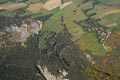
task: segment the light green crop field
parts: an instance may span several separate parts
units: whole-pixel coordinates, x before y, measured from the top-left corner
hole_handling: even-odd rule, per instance
[[[28,4],[35,3],[44,3],[48,1],[49,0],[29,0],[26,2],[24,3],[30,3]]]

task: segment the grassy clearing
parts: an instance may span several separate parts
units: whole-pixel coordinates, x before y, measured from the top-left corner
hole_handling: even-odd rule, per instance
[[[41,31],[46,31],[46,30],[58,32],[60,31],[61,23],[60,16],[61,18],[60,14],[56,14],[54,15],[48,20],[44,22],[43,27]]]
[[[45,38],[47,37],[48,33],[45,32],[44,34],[39,37],[39,39],[40,49],[43,49],[47,47],[46,44]]]
[[[81,11],[79,7],[78,7],[74,4],[69,5],[67,8],[65,8],[60,12],[64,15],[62,16],[66,16],[65,17],[66,22],[67,20],[71,20],[71,21],[75,20],[79,21],[80,20],[86,19],[86,18],[85,14]],[[76,10],[76,11],[74,15],[74,10]]]
[[[88,50],[89,50],[95,55],[103,55],[107,52],[104,48],[103,45],[98,43],[98,39],[91,33],[87,33],[89,34],[83,36],[81,39],[81,40],[85,42],[83,43],[87,45],[84,47]]]
[[[24,2],[29,4],[34,3],[44,3],[48,1],[49,0],[29,0],[26,2]]]
[[[0,11],[0,15],[8,16],[13,17],[15,14],[9,11],[2,11],[1,13]]]

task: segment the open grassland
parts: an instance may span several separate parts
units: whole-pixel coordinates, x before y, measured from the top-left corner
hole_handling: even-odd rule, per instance
[[[73,21],[74,20],[78,21],[83,20],[87,18],[85,14],[81,11],[79,7],[78,7],[74,4],[69,5],[66,9],[65,7],[62,11],[61,9],[61,13],[64,14],[62,15],[66,17],[64,17],[65,21],[69,20]],[[76,12],[74,12],[75,9]]]
[[[26,2],[25,3],[31,4],[31,3],[35,4],[36,3],[44,3],[48,1],[49,0],[29,0]]]
[[[90,50],[93,54],[94,55],[103,55],[107,52],[104,48],[103,45],[98,43],[98,39],[91,33],[89,33],[85,35],[80,38],[82,39],[77,42],[78,46],[79,46],[83,49],[85,49]]]
[[[60,14],[56,14],[54,15],[48,20],[44,22],[42,30],[43,31],[47,30],[52,31],[59,32],[60,30],[61,25],[61,21],[60,16],[61,18]]]

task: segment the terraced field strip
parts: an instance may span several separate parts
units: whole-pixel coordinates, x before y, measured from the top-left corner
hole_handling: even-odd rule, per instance
[[[33,13],[40,13],[38,12],[42,9],[43,3],[37,3],[35,4],[30,4],[28,8],[27,9]]]
[[[0,6],[0,10],[12,10],[12,11],[17,9],[22,8],[27,6],[27,4],[23,3],[14,3],[12,4],[11,4]]]
[[[104,25],[109,28],[110,28],[114,26],[115,26],[119,25],[116,23],[112,23],[110,24]]]
[[[51,10],[55,8],[60,6],[61,4],[61,0],[50,0],[46,2],[43,6],[44,9]]]
[[[120,11],[120,9],[114,9],[116,10],[111,10],[104,12],[106,13],[101,13],[103,14],[98,17],[101,18],[102,18],[110,14],[119,13]]]

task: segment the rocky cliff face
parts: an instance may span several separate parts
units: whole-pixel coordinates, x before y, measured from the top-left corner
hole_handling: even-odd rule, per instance
[[[11,38],[10,36],[10,40],[17,42],[19,42],[24,43],[29,36],[36,34],[38,34],[40,29],[42,28],[42,22],[37,20],[38,21],[35,21],[28,19],[27,22],[23,21],[21,26],[19,27],[15,25],[11,25],[11,27],[7,28],[6,29],[7,32],[10,32]]]
[[[15,22],[12,22],[12,21],[8,20],[8,22],[5,23],[10,25],[4,25],[5,24],[4,22],[7,18],[4,19],[4,18],[1,18],[1,20],[2,22],[1,23],[4,23],[3,25],[0,25],[0,26],[3,26],[1,27],[3,29],[0,31],[0,37],[2,41],[1,41],[1,45],[3,43],[4,39],[7,39],[7,41],[12,41],[12,42],[20,42],[20,43],[24,43],[27,40],[28,37],[35,34],[38,34],[41,28],[42,28],[42,22],[40,20],[33,20],[29,18],[26,19],[17,20]],[[8,19],[10,19],[9,17]],[[12,18],[11,20],[13,20]]]
[[[61,71],[58,72],[62,74],[58,76],[55,76],[49,72],[47,67],[42,68],[40,65],[37,65],[38,68],[43,75],[46,79],[47,80],[70,80],[68,79],[64,79],[64,77],[68,74],[65,70]],[[38,76],[39,76],[39,75],[38,74]]]

